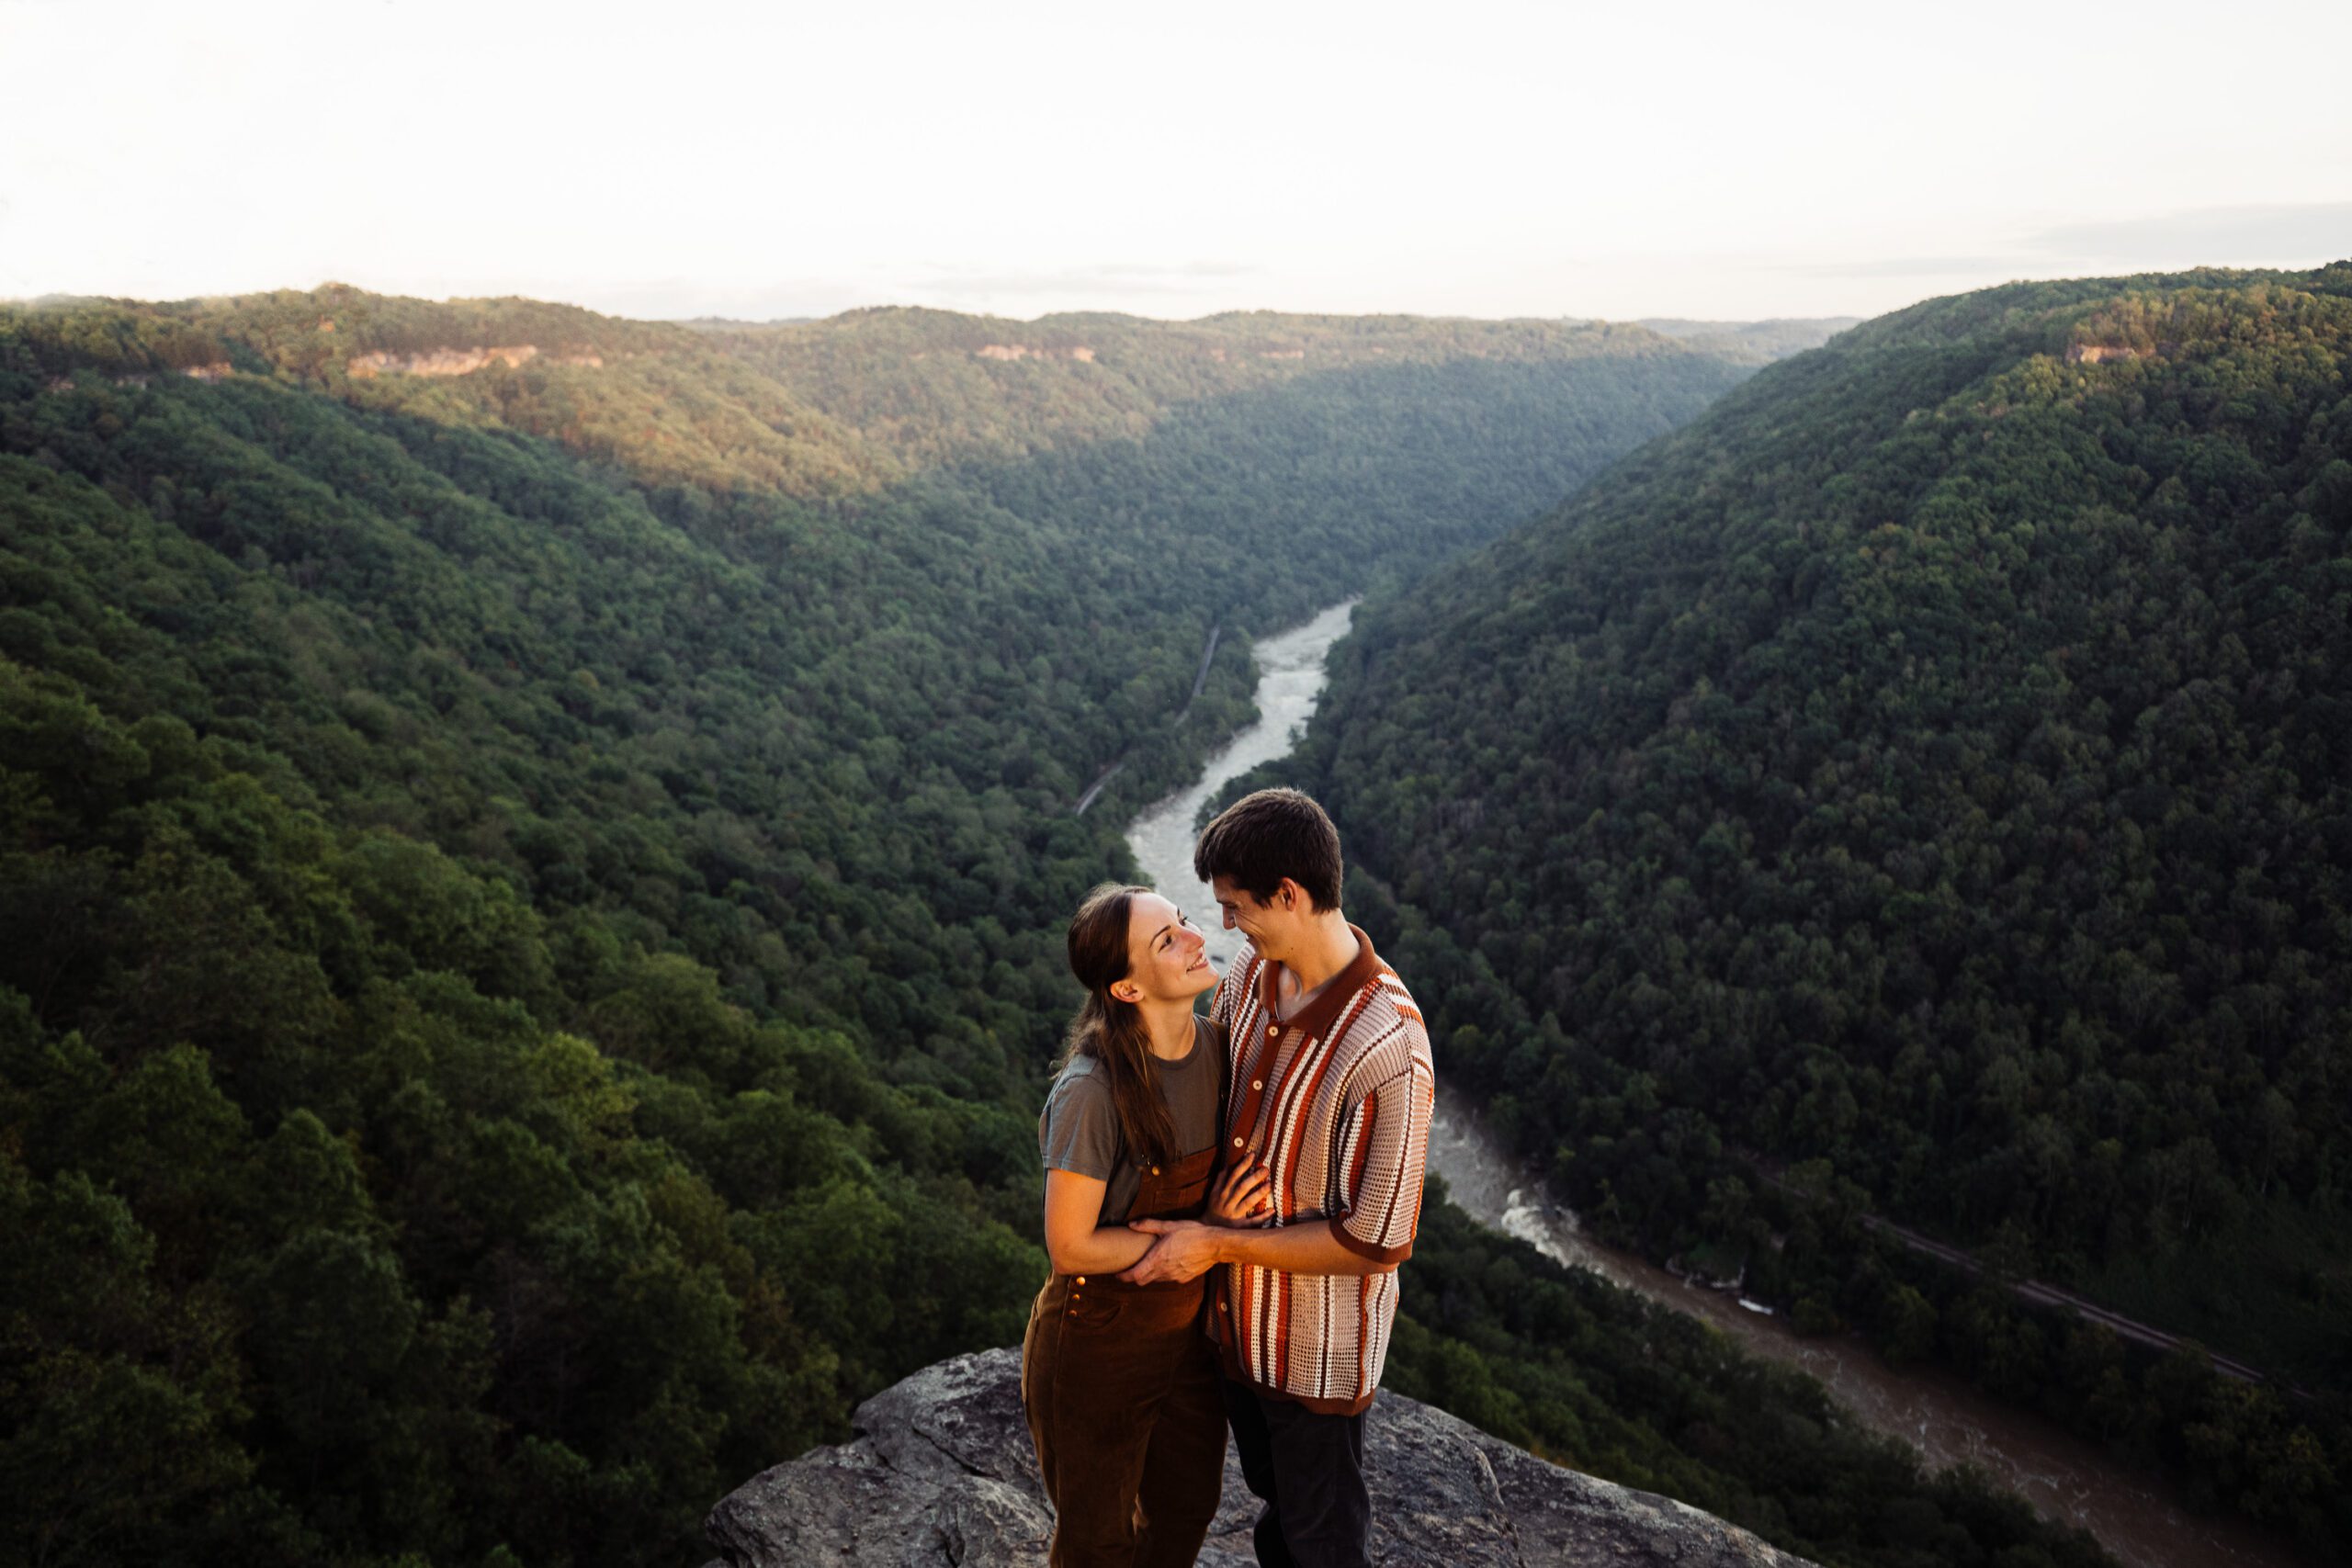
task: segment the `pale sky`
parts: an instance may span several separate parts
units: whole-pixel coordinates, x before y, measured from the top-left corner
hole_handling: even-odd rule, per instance
[[[975,3],[517,5],[491,0],[315,0],[303,4],[0,0],[0,299],[62,292],[168,299],[340,281],[424,297],[520,293],[628,315],[776,317],[900,302],[1018,316],[1090,308],[1179,318],[1243,308],[1544,317],[1863,315],[2002,280],[2215,265],[2301,266],[2352,254],[2352,5],[2344,0],[2131,5],[2088,3],[1527,5]]]

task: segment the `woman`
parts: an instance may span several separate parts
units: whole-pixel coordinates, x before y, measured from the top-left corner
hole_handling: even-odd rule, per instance
[[[1193,1006],[1218,979],[1204,957],[1203,937],[1170,901],[1144,887],[1104,885],[1090,893],[1069,927],[1069,961],[1088,993],[1069,1029],[1067,1055],[1040,1121],[1040,1147],[1046,1171],[1044,1233],[1055,1272],[1035,1301],[1023,1345],[1023,1399],[1048,1496],[1057,1512],[1049,1561],[1057,1568],[1100,1564],[1153,1568],[1193,1563],[1218,1504],[1227,1437],[1218,1371],[1200,1322],[1208,1280],[1131,1286],[1115,1278],[1147,1253],[1154,1238],[1126,1228],[1127,1221],[1159,1216],[1249,1224],[1265,1207],[1263,1169],[1238,1167],[1216,1180],[1225,1048]]]

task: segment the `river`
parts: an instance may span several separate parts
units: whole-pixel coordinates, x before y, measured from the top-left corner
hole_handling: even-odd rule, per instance
[[[1476,1220],[1529,1243],[1563,1264],[1592,1269],[1615,1283],[1703,1320],[1752,1353],[1797,1366],[1819,1379],[1862,1426],[1911,1445],[1933,1467],[1973,1461],[1996,1475],[2049,1517],[2084,1527],[2130,1568],[2306,1568],[2306,1561],[2267,1537],[2229,1522],[2192,1517],[2095,1448],[2049,1421],[2005,1405],[1946,1371],[1892,1368],[1853,1336],[1798,1337],[1782,1317],[1744,1308],[1733,1296],[1693,1287],[1634,1255],[1600,1246],[1583,1234],[1573,1212],[1556,1202],[1483,1132],[1474,1107],[1443,1084],[1442,1041],[1435,1042],[1442,1083],[1429,1159],[1456,1201]],[[1145,811],[1130,824],[1126,838],[1146,878],[1192,916],[1208,936],[1210,958],[1221,970],[1238,951],[1239,936],[1222,930],[1207,890],[1191,873],[1194,819],[1203,805],[1235,776],[1286,754],[1316,709],[1324,682],[1324,659],[1352,616],[1353,601],[1327,608],[1305,625],[1257,644],[1259,719],[1210,760],[1198,782]]]

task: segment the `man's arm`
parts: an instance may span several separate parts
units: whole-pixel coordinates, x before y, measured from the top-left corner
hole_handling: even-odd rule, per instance
[[[1357,1277],[1392,1271],[1402,1258],[1382,1260],[1352,1249],[1339,1239],[1335,1223],[1326,1220],[1272,1229],[1233,1230],[1190,1221],[1141,1220],[1127,1226],[1138,1240],[1157,1237],[1148,1253],[1119,1277],[1132,1283],[1193,1280],[1219,1262],[1267,1267],[1289,1272]]]
[[[1143,1228],[1159,1222],[1141,1222],[1134,1228],[1123,1224],[1097,1225],[1108,1183],[1065,1168],[1047,1169],[1044,1231],[1050,1261],[1057,1273],[1074,1275],[1115,1273],[1140,1260],[1155,1240]],[[1268,1179],[1263,1168],[1253,1164],[1230,1169],[1214,1190],[1205,1221],[1210,1228],[1260,1224],[1256,1215],[1266,1207]]]
[[[1136,1222],[1132,1228],[1159,1237],[1156,1247],[1122,1277],[1133,1282],[1192,1279],[1221,1261],[1267,1267],[1292,1272],[1361,1277],[1392,1270],[1409,1255],[1418,1223],[1434,1089],[1425,1055],[1408,1055],[1403,1068],[1365,1093],[1351,1113],[1355,1138],[1367,1156],[1345,1215],[1267,1230],[1211,1232],[1195,1224],[1185,1230],[1161,1222]]]

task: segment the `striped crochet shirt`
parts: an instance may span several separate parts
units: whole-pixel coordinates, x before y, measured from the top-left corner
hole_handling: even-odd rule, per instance
[[[1227,1031],[1230,1070],[1225,1116],[1226,1159],[1255,1157],[1271,1172],[1275,1226],[1331,1219],[1336,1238],[1347,1248],[1381,1262],[1399,1262],[1409,1254],[1418,1222],[1435,1086],[1430,1050],[1423,1018],[1396,972],[1381,961],[1363,931],[1350,926],[1361,947],[1351,964],[1283,1019],[1274,1002],[1278,966],[1246,945],[1212,998],[1210,1018]],[[1398,1299],[1396,1270],[1355,1276],[1295,1273],[1254,1265],[1228,1264],[1218,1269],[1212,1325],[1229,1377],[1319,1411],[1350,1415],[1368,1407],[1379,1381]]]

